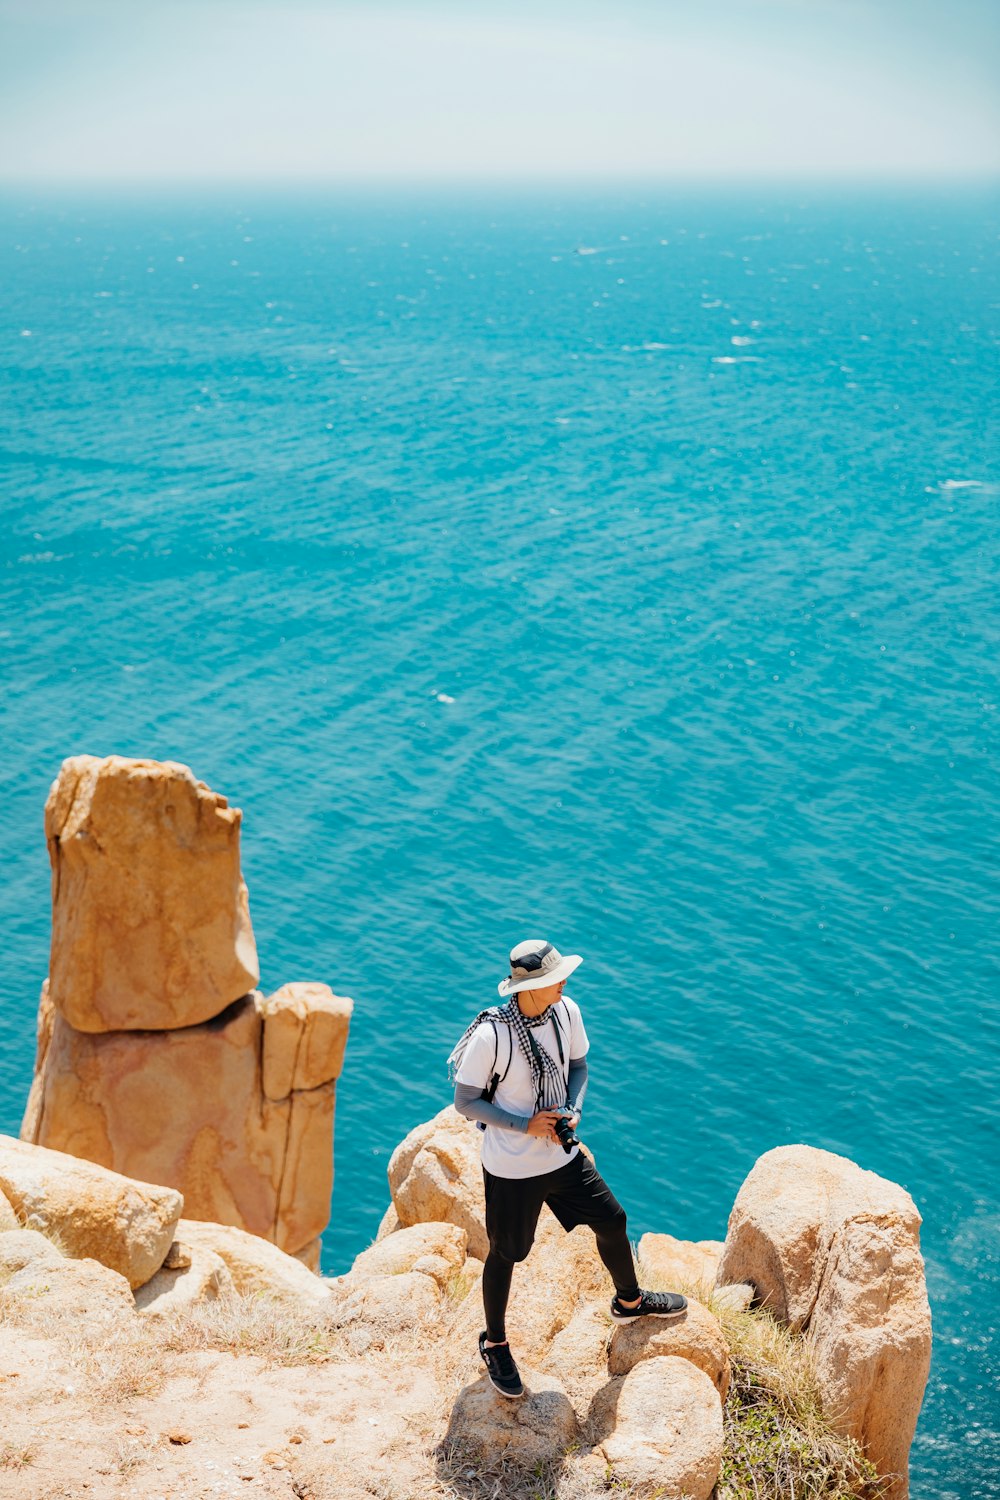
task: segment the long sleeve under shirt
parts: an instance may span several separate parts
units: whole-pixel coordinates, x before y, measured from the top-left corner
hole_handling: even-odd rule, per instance
[[[483,1098],[480,1090],[472,1085],[457,1083],[455,1087],[454,1106],[459,1113],[469,1119],[525,1133],[532,1117],[514,1114]],[[588,1078],[588,1068],[586,1056],[570,1060],[568,1075],[567,1106],[575,1115],[580,1116]]]

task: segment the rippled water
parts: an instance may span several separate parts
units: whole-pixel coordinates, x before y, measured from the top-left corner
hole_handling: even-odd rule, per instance
[[[912,1464],[917,1500],[964,1500],[996,1494],[998,1337],[996,595],[997,447],[988,404],[996,373],[996,203],[983,194],[870,195],[639,198],[54,204],[6,201],[0,214],[3,459],[3,1027],[0,1033],[0,1129],[16,1132],[29,1083],[37,991],[46,970],[49,893],[41,808],[63,756],[116,753],[179,759],[245,810],[243,857],[266,986],[319,977],[358,1002],[337,1111],[337,1177],[324,1265],[340,1270],[372,1235],[387,1199],[385,1164],[395,1142],[449,1098],[442,1059],[468,1018],[492,997],[511,943],[539,933],[587,959],[572,984],[593,1040],[585,1135],[630,1215],[630,1229],[722,1238],[736,1188],[763,1150],[800,1140],[843,1153],[907,1186],[920,1206],[937,1345]]]

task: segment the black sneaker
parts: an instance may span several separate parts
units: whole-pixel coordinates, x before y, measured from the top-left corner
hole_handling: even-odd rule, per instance
[[[479,1351],[485,1363],[489,1378],[495,1389],[502,1395],[509,1398],[518,1398],[524,1395],[524,1388],[516,1365],[506,1342],[488,1347],[483,1346],[488,1334],[484,1330],[479,1337]]]
[[[686,1298],[679,1294],[665,1292],[641,1291],[639,1304],[634,1307],[623,1306],[615,1295],[611,1303],[611,1317],[618,1322],[628,1322],[643,1316],[652,1316],[675,1319],[683,1315],[687,1308]]]

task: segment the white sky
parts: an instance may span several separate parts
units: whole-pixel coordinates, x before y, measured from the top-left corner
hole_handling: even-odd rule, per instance
[[[513,180],[747,176],[994,175],[1000,166],[996,31],[990,7],[971,0],[936,6],[925,0],[767,0],[661,0],[660,4],[477,3],[394,6],[224,0],[38,0],[31,6],[0,0],[0,179],[8,182]]]

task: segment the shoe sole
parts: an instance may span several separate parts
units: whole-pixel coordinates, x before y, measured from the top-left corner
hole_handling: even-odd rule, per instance
[[[672,1312],[653,1312],[639,1313],[629,1316],[625,1316],[613,1313],[611,1315],[614,1323],[629,1323],[646,1318],[656,1318],[662,1320],[676,1320],[686,1315],[688,1308],[686,1307]]]
[[[498,1393],[505,1398],[514,1400],[523,1398],[525,1392],[523,1388],[520,1392],[513,1392],[505,1391],[495,1383],[487,1370],[487,1374],[491,1384]]]

